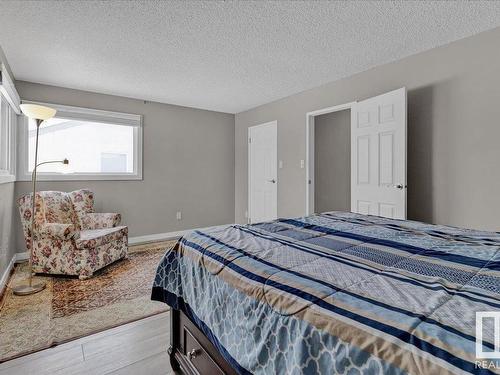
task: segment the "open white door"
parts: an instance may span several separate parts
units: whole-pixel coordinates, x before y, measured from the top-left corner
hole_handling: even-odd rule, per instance
[[[249,141],[249,151],[248,155],[249,165],[249,208],[248,217],[250,223],[255,223],[277,219],[277,121],[272,122],[250,127],[248,131]]]
[[[406,219],[406,158],[407,136],[407,104],[406,87],[353,104],[351,111],[351,212],[374,215],[400,219]]]

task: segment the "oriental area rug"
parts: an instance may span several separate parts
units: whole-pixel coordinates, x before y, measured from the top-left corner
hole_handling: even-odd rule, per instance
[[[165,241],[130,247],[128,258],[116,262],[96,272],[93,277],[87,280],[80,280],[76,277],[50,276],[35,276],[35,280],[47,282],[45,290],[34,295],[21,297],[13,295],[11,288],[27,278],[28,263],[17,264],[1,303],[0,318],[0,362],[11,359],[130,322],[168,311],[168,306],[150,299],[151,289],[157,266],[165,252],[174,245],[176,241]]]

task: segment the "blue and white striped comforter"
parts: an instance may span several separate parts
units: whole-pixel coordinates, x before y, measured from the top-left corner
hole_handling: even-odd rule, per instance
[[[247,226],[233,225],[192,232],[180,239],[173,249],[169,250],[159,265],[153,288],[153,298],[185,311],[240,374],[268,374],[431,374],[494,373],[499,370],[477,367],[475,347],[475,312],[480,311],[500,311],[500,234],[348,213],[333,212],[296,219],[283,219],[272,222]],[[486,350],[494,350],[493,330],[485,330],[483,339]]]

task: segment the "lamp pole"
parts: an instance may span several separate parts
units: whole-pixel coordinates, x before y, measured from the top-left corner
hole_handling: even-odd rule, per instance
[[[31,247],[30,251],[28,271],[29,271],[29,281],[28,283],[30,291],[33,288],[32,283],[33,276],[32,273],[32,260],[35,238],[35,225],[36,203],[36,175],[38,152],[38,146],[39,130],[42,120],[36,118],[36,134],[35,147],[34,166],[32,174],[32,185],[33,189],[32,202],[31,230]],[[40,284],[41,290],[45,288],[46,283]],[[22,292],[13,292],[17,294]],[[31,292],[36,294],[36,291]]]
[[[33,283],[33,254],[36,238],[35,240],[36,224],[36,187],[37,169],[41,164],[56,163],[68,164],[69,163],[67,159],[38,163],[38,153],[39,131],[40,126],[43,121],[53,117],[57,110],[47,107],[34,104],[21,104],[21,110],[26,116],[35,120],[36,124],[35,155],[32,176],[32,184],[33,190],[31,202],[32,205],[31,228],[28,270],[29,274],[28,279],[28,285],[19,285],[12,288],[14,294],[19,295],[30,295],[39,292],[45,288],[46,284],[45,282]]]
[[[46,284],[42,282],[34,285],[33,284],[32,258],[36,239],[35,233],[36,229],[36,222],[35,218],[36,212],[36,184],[37,168],[42,165],[54,163],[61,163],[66,165],[70,163],[68,159],[61,160],[47,161],[36,164],[37,160],[37,151],[35,151],[35,163],[32,174],[33,187],[32,204],[31,229],[31,245],[29,257],[29,261],[28,270],[29,274],[28,281],[28,286],[23,285],[13,288],[14,294],[19,295],[27,295],[37,293],[45,288]],[[37,150],[38,142],[38,137],[37,135],[35,150]],[[38,130],[37,133],[38,136]]]
[[[36,222],[35,218],[36,212],[36,184],[37,168],[42,165],[56,163],[61,163],[66,165],[70,163],[68,159],[60,160],[49,161],[43,162],[36,164],[37,159],[35,150],[35,165],[33,169],[32,175],[33,187],[32,206],[31,229],[31,248],[29,260],[29,286],[32,287],[32,278],[33,274],[32,269],[32,255],[34,247],[35,239]],[[38,141],[35,142],[38,144]]]

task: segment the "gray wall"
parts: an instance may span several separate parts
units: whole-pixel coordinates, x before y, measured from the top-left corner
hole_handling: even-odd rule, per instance
[[[21,99],[129,113],[142,114],[144,130],[143,181],[78,181],[42,182],[37,186],[41,190],[56,190],[67,191],[87,187],[95,192],[97,212],[118,212],[122,214],[122,222],[129,226],[130,236],[153,234],[234,222],[234,115],[171,105],[100,94],[24,82],[16,82]],[[20,251],[25,249],[18,215],[16,215],[17,245]],[[16,182],[16,197],[29,192],[30,182]],[[177,210],[182,211],[182,221],[175,220]]]
[[[243,223],[247,202],[247,127],[274,120],[278,121],[278,158],[284,161],[284,169],[279,169],[278,202],[278,215],[283,216],[303,215],[305,211],[305,169],[300,169],[300,159],[305,159],[305,112],[371,97],[404,86],[408,88],[408,217],[429,222],[493,230],[500,229],[500,111],[500,28],[493,30],[388,64],[361,73],[236,115],[235,148],[235,220]]]
[[[1,278],[9,263],[16,252],[15,239],[15,229],[12,218],[14,214],[14,183],[7,183],[5,184],[0,184],[0,278]],[[0,46],[0,64],[4,63],[10,75],[12,75],[10,68],[3,51]]]
[[[14,183],[7,183],[3,184],[0,184],[0,278],[2,277],[9,263],[12,259],[16,251],[14,222],[12,218],[16,214],[14,202]]]
[[[323,212],[336,210],[345,211],[350,211],[350,110],[344,110],[314,117],[314,161],[315,165],[314,178],[315,183],[314,188],[315,212]]]

